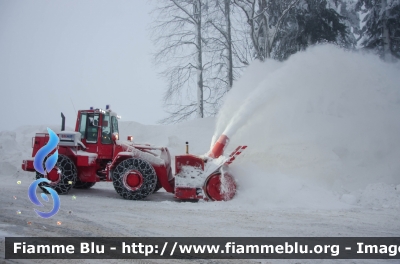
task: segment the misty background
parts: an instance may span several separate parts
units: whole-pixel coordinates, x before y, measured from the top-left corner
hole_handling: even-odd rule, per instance
[[[18,1],[0,0],[0,87],[1,91],[0,102],[3,113],[0,130],[11,130],[23,125],[43,124],[48,125],[61,124],[60,112],[65,113],[67,126],[75,128],[76,111],[90,107],[103,108],[108,104],[126,121],[135,121],[145,124],[155,124],[164,114],[162,107],[162,94],[165,86],[152,65],[152,44],[146,28],[150,21],[151,5],[145,1],[91,1],[70,0],[66,1]]]
[[[127,121],[135,121],[143,124],[168,123],[219,115],[226,97],[249,65],[256,62],[285,61],[291,56],[315,46],[331,44],[346,50],[378,55],[385,62],[396,65],[400,58],[400,0],[223,0],[79,1],[22,1],[0,0],[0,69],[1,105],[6,111],[0,129],[13,129],[22,125],[52,125],[60,123],[60,111],[67,116],[67,126],[74,128],[77,109],[104,108],[107,104]],[[267,73],[259,72],[261,77]]]

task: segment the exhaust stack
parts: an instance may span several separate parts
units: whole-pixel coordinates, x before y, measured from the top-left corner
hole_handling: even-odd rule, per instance
[[[208,155],[211,158],[217,158],[221,156],[224,152],[225,147],[227,146],[229,142],[229,138],[226,135],[222,134],[211,149]]]
[[[61,131],[65,131],[65,117],[63,113],[61,113],[62,123],[61,127]]]

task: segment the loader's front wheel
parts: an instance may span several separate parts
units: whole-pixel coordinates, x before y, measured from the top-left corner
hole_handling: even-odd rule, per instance
[[[157,183],[157,177],[154,169],[150,163],[144,160],[135,158],[131,158],[123,161],[119,163],[116,167],[113,172],[113,184],[116,191],[125,199],[136,200],[140,200],[145,198],[149,195],[153,193],[156,187]]]
[[[77,170],[75,165],[71,159],[66,156],[59,154],[57,162],[53,169],[45,176],[37,172],[36,173],[36,179],[45,178],[49,179],[52,183],[40,183],[39,186],[46,194],[47,190],[43,187],[50,187],[55,190],[59,194],[65,194],[69,192],[69,191],[74,185],[77,179]]]

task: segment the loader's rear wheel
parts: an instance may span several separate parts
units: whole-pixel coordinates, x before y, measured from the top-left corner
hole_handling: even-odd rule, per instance
[[[58,155],[58,159],[56,164],[52,170],[45,176],[37,172],[36,173],[36,179],[44,178],[45,177],[51,181],[51,183],[42,183],[38,185],[43,191],[47,193],[47,190],[43,187],[50,187],[55,190],[59,194],[65,194],[69,192],[69,191],[74,185],[77,179],[77,170],[75,165],[71,159],[66,156],[62,155]]]
[[[236,192],[236,184],[233,177],[229,174],[225,172],[223,176],[221,176],[221,173],[216,173],[212,175],[211,175],[206,182],[205,187],[205,191],[208,197],[213,200],[216,201],[224,201],[231,200],[234,196]]]
[[[145,198],[149,195],[153,193],[156,187],[157,183],[157,177],[154,169],[151,164],[144,160],[135,158],[131,158],[125,160],[118,164],[114,170],[113,175],[113,184],[116,191],[125,199],[136,200],[140,200]]]
[[[73,188],[80,189],[88,189],[94,186],[96,182],[82,182],[79,180],[77,180],[74,186],[73,187]]]

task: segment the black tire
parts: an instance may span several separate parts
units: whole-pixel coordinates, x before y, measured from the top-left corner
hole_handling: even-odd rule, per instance
[[[96,182],[82,182],[79,180],[78,179],[73,187],[73,188],[80,189],[88,189],[94,186]]]
[[[154,193],[155,193],[162,188],[162,186],[160,182],[156,176],[156,186],[153,192]]]
[[[61,173],[60,180],[55,184],[42,183],[38,186],[47,194],[47,190],[43,187],[50,187],[55,190],[58,194],[65,194],[69,192],[70,190],[74,185],[77,179],[77,171],[76,167],[74,163],[71,159],[64,155],[59,154],[57,162],[55,166],[59,169]],[[36,179],[44,178],[44,175],[40,174],[41,173],[36,172]]]
[[[123,161],[119,163],[116,167],[113,172],[113,184],[116,191],[119,194],[125,199],[134,200],[140,200],[145,198],[149,195],[153,193],[156,187],[157,183],[157,177],[154,169],[150,163],[144,160],[135,158],[131,158]],[[124,174],[131,170],[135,170],[139,171],[142,175],[143,179],[143,183],[138,189],[133,191],[127,188],[124,184]]]
[[[155,189],[154,189],[153,193],[155,193],[163,187],[161,186],[160,186],[157,184]]]

